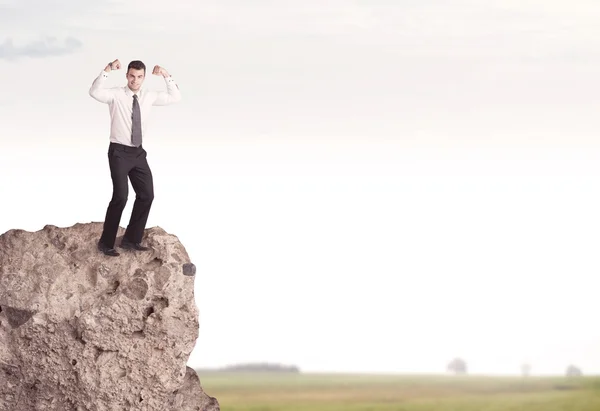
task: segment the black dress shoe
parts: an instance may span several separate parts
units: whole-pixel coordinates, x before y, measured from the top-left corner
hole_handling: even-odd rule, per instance
[[[102,242],[98,242],[98,247],[99,251],[103,252],[105,255],[110,256],[116,257],[120,255],[114,248],[111,248],[107,246],[103,243]]]
[[[148,247],[142,246],[141,243],[134,243],[124,238],[123,238],[120,244],[120,247],[124,249],[140,251],[147,251],[151,249]]]

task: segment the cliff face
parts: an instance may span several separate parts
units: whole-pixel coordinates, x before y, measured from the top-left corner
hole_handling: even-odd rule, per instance
[[[204,393],[196,374],[186,363],[198,336],[198,312],[194,298],[195,269],[184,247],[176,237],[157,227],[145,230],[144,244],[152,248],[144,252],[120,250],[120,257],[108,257],[98,251],[96,245],[102,229],[102,223],[90,223],[64,228],[48,226],[36,232],[10,230],[0,236],[0,410],[121,411],[139,410],[148,411],[200,411],[219,410],[218,401]]]

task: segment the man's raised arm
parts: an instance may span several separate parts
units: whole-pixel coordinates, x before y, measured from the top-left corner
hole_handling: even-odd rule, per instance
[[[108,64],[105,68],[100,74],[94,81],[89,91],[90,96],[102,103],[110,103],[114,97],[114,93],[115,89],[112,89],[103,87],[105,81],[108,77],[108,73],[113,70],[117,70],[121,68],[121,64],[117,58],[116,60]]]
[[[181,100],[181,94],[179,88],[173,79],[167,71],[167,70],[157,65],[153,69],[153,75],[161,75],[164,77],[167,88],[167,92],[161,91],[157,93],[157,97],[153,104],[154,105],[166,105],[171,104],[177,102]]]

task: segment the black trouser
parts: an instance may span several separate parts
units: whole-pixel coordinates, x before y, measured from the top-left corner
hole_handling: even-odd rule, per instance
[[[113,195],[107,209],[101,241],[107,246],[113,249],[123,210],[126,206],[128,195],[128,176],[136,194],[136,198],[133,207],[130,220],[125,232],[124,237],[135,243],[141,242],[154,196],[152,174],[147,161],[147,152],[141,147],[132,147],[110,142],[108,156],[113,188]]]

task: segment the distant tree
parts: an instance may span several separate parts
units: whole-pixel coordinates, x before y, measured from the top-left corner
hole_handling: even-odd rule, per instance
[[[523,377],[527,377],[530,375],[531,369],[531,365],[529,364],[522,364],[521,369],[521,373]]]
[[[243,363],[241,364],[237,364],[231,365],[221,368],[222,371],[249,372],[282,372],[299,373],[300,371],[298,366],[292,365],[288,365],[273,363]]]
[[[574,365],[569,365],[566,370],[566,376],[569,377],[579,377],[583,374],[580,368],[579,368]]]
[[[460,358],[455,358],[448,364],[447,369],[448,371],[458,375],[467,373],[467,365],[466,361]]]

